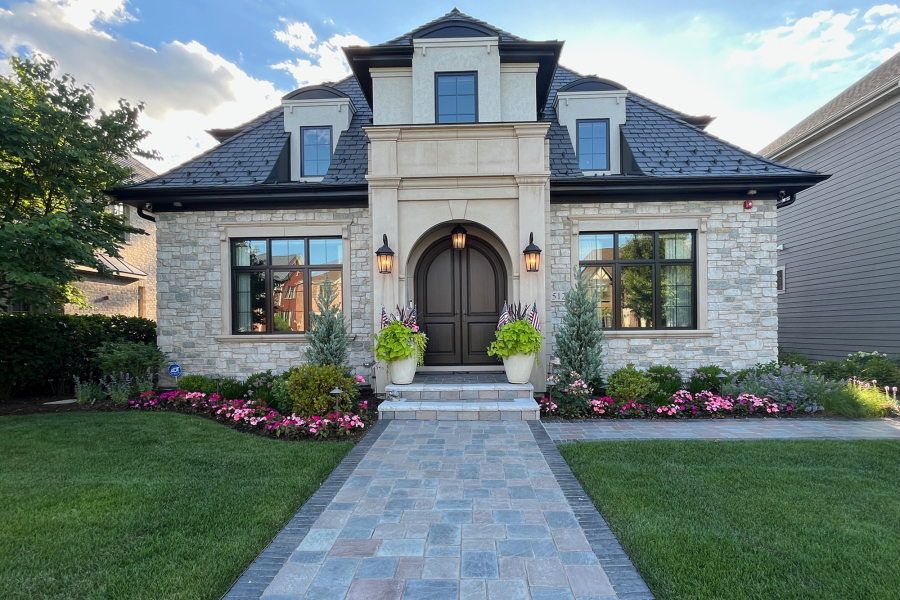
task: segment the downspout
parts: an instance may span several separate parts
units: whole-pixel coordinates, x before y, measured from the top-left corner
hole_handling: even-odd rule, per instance
[[[156,222],[156,218],[153,216],[148,215],[143,212],[144,211],[144,207],[138,207],[137,209],[137,213],[140,217],[144,219],[152,222]]]

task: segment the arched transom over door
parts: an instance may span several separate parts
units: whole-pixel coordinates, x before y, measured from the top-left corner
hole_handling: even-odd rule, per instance
[[[424,361],[426,365],[495,365],[497,360],[487,355],[487,346],[492,342],[503,301],[507,293],[507,282],[505,268],[498,254],[484,241],[469,235],[464,250],[454,250],[450,236],[438,241],[425,252],[416,269],[416,300],[419,312],[419,322],[429,339]]]

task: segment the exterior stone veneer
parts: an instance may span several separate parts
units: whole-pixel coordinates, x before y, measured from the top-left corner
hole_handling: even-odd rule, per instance
[[[706,335],[699,331],[679,338],[676,332],[661,332],[658,338],[646,333],[611,332],[604,338],[604,371],[608,372],[632,362],[639,367],[669,364],[685,373],[704,364],[716,364],[731,370],[777,359],[776,223],[775,200],[756,200],[754,209],[744,210],[740,201],[591,203],[551,204],[548,224],[550,247],[547,258],[551,292],[564,292],[570,288],[573,268],[579,259],[573,250],[572,238],[579,229],[573,229],[573,221],[595,218],[634,219],[655,219],[664,230],[668,215],[673,220],[688,216],[704,221],[706,242]],[[563,302],[553,302],[548,309],[553,331],[559,326],[564,310]],[[698,259],[704,250],[698,245]],[[704,318],[698,314],[698,321],[703,325]]]
[[[350,221],[347,230],[350,244],[349,271],[343,269],[344,311],[351,328],[350,361],[357,368],[372,358],[372,293],[371,289],[372,257],[369,208],[336,209],[225,211],[162,213],[157,215],[158,294],[157,303],[159,348],[181,366],[185,374],[214,374],[241,377],[270,368],[279,373],[301,363],[306,346],[305,335],[299,334],[294,341],[281,334],[269,340],[254,339],[243,340],[231,335],[230,327],[223,332],[223,312],[231,303],[223,297],[225,280],[230,277],[230,264],[223,263],[222,246],[223,226],[259,226],[306,222],[313,225],[333,221]]]

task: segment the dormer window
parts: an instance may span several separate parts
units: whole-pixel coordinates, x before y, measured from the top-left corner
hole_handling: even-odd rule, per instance
[[[436,123],[472,123],[477,122],[477,72],[468,72],[464,73],[435,73],[436,107]]]
[[[331,133],[331,127],[303,127],[301,131],[302,143],[302,177],[316,177],[323,176],[327,173],[330,163],[332,150]]]
[[[577,154],[579,162],[579,168],[584,171],[606,171],[610,170],[609,159],[609,119],[577,120]]]

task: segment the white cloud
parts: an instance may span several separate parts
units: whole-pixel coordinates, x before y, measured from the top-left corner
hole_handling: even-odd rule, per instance
[[[58,61],[60,71],[72,73],[80,83],[90,83],[95,89],[95,98],[99,107],[113,107],[121,96],[133,102],[143,101],[147,105],[140,124],[152,133],[143,146],[159,150],[165,160],[149,165],[158,172],[180,163],[216,143],[204,130],[209,128],[232,126],[248,120],[276,105],[283,94],[270,82],[251,77],[233,63],[211,52],[197,41],[164,43],[154,48],[104,33],[96,27],[130,18],[121,1],[107,0],[36,0],[11,5],[8,11],[0,12],[0,49],[8,53],[15,52],[24,47],[30,51],[52,57]]]
[[[326,41],[317,44],[317,38],[310,25],[304,22],[289,22],[282,19],[286,26],[283,30],[274,32],[276,39],[285,43],[292,49],[306,54],[309,58],[299,58],[274,64],[272,68],[286,71],[292,75],[299,86],[339,80],[351,73],[341,48],[347,46],[369,46],[368,42],[357,36],[336,34]]]
[[[859,29],[869,31],[880,30],[889,34],[900,33],[900,6],[884,4],[876,6],[870,9],[865,13],[864,18],[866,24]]]
[[[818,67],[821,63],[844,59],[855,54],[850,48],[855,39],[855,35],[849,31],[849,26],[857,15],[856,11],[846,14],[829,11],[820,11],[786,25],[746,35],[745,45],[751,48],[735,50],[730,57],[730,66],[745,66],[758,65],[768,69],[775,69],[789,67],[805,71]]]

